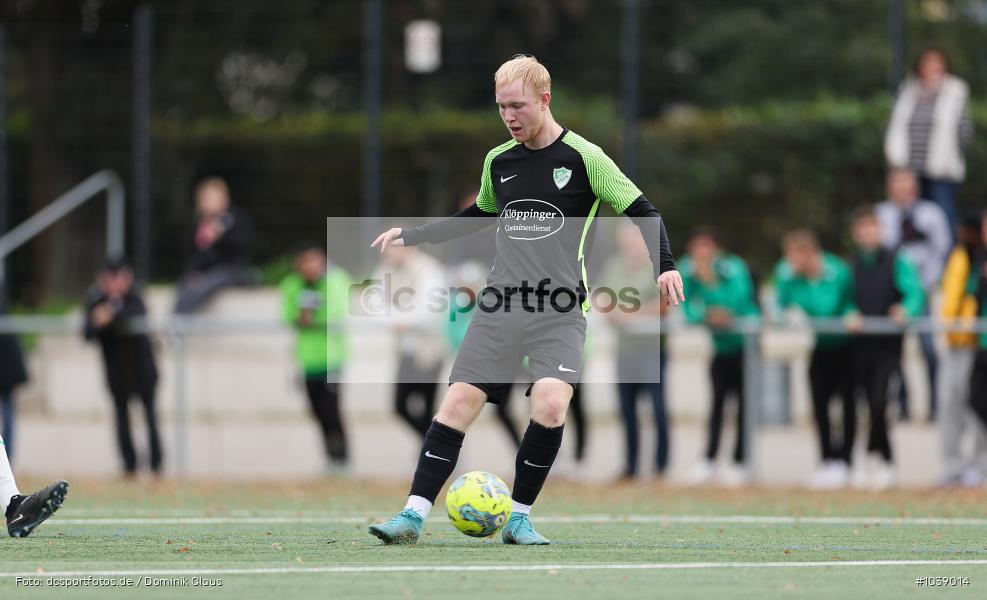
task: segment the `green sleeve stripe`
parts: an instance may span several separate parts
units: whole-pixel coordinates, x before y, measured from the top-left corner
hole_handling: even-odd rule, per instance
[[[563,141],[578,152],[582,156],[590,184],[596,197],[610,204],[617,212],[622,213],[631,203],[642,195],[640,189],[624,175],[613,161],[597,146],[589,142],[577,134],[570,131],[564,136]]]
[[[499,155],[515,146],[518,143],[512,139],[496,147],[487,153],[482,171],[480,191],[477,197],[476,202],[477,206],[485,212],[492,213],[497,213],[496,197],[493,188],[491,176],[491,165],[493,160]]]

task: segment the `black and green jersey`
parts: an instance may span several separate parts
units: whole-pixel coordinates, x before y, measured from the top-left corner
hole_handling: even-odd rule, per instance
[[[583,261],[592,237],[593,223],[603,201],[616,211],[635,218],[648,244],[656,275],[675,268],[660,216],[639,190],[601,149],[573,132],[564,129],[561,135],[548,147],[533,150],[512,140],[493,149],[486,155],[481,180],[481,187],[475,204],[450,218],[403,232],[402,236],[408,245],[427,241],[435,243],[463,235],[480,227],[458,223],[456,217],[498,216],[495,265],[488,278],[488,285],[497,287],[534,286],[547,279],[551,288],[586,289]]]

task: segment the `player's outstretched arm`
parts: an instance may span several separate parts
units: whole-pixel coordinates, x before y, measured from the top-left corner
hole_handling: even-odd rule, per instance
[[[414,228],[403,230],[401,236],[407,246],[425,243],[438,244],[474,233],[490,226],[496,223],[496,212],[488,212],[480,208],[478,204],[475,202],[450,216]]]

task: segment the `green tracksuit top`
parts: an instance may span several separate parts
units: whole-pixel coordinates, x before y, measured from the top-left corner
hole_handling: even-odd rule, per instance
[[[680,260],[680,270],[683,280],[685,297],[684,312],[686,320],[691,323],[704,323],[708,308],[719,308],[728,311],[735,317],[755,316],[759,314],[753,282],[746,264],[741,258],[730,254],[722,253],[714,257],[712,267],[717,280],[712,283],[703,282],[698,278],[695,265],[690,256]],[[743,350],[743,336],[739,334],[718,332],[713,328],[712,335],[715,352],[719,354],[736,354]]]
[[[347,273],[339,267],[330,266],[324,278],[315,283],[308,283],[299,274],[291,274],[284,278],[280,285],[282,297],[282,319],[296,330],[296,356],[306,377],[317,377],[340,371],[347,356],[346,334],[341,328],[348,310],[348,299],[350,279]],[[299,316],[304,307],[312,307],[315,311],[311,324],[303,327],[297,323]]]
[[[787,260],[780,261],[774,270],[774,277],[778,307],[783,310],[794,306],[798,307],[810,317],[821,318],[840,318],[856,310],[853,299],[853,278],[851,270],[843,260],[825,251],[822,256],[822,266],[820,276],[812,280],[794,272]],[[845,334],[819,334],[816,339],[818,347],[835,347],[844,344],[848,339]]]

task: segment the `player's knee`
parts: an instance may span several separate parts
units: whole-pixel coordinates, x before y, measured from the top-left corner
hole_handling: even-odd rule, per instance
[[[571,387],[566,386],[554,386],[550,389],[542,391],[532,402],[532,420],[546,427],[557,427],[563,424],[571,396]]]
[[[455,429],[464,430],[472,421],[481,408],[485,398],[470,390],[454,384],[449,389],[435,417],[437,421]]]

